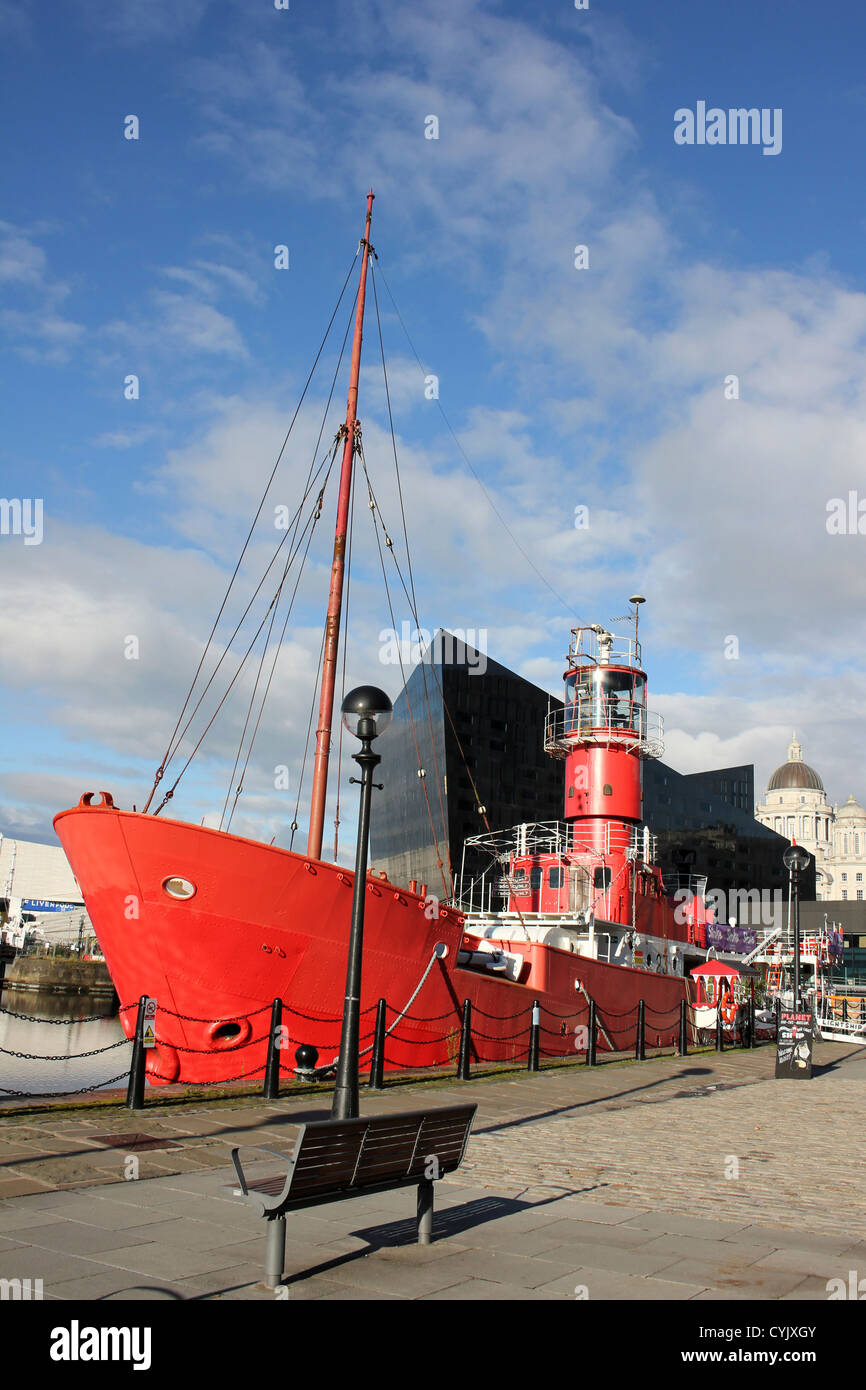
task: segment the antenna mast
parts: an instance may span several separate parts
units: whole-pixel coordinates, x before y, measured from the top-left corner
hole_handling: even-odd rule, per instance
[[[360,244],[363,248],[354,333],[349,387],[335,537],[325,632],[321,689],[312,790],[310,821],[307,852],[310,859],[321,858],[336,676],[345,564],[345,557],[354,457],[359,430],[357,406],[367,272],[371,247],[369,241],[374,193],[368,192],[364,235]]]

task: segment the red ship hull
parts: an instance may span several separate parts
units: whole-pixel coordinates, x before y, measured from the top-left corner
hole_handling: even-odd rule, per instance
[[[339,866],[207,828],[103,806],[84,805],[56,816],[56,829],[80,885],[121,1002],[124,1030],[133,1034],[137,1000],[143,993],[158,1000],[157,1046],[147,1052],[151,1082],[213,1082],[264,1075],[271,1001],[282,998],[290,1045],[281,1068],[290,1075],[298,1043],[317,1046],[320,1067],[337,1058],[345,981],[353,874]],[[530,1008],[536,998],[542,1006],[541,1054],[575,1056],[576,1029],[587,1023],[589,995],[618,1051],[635,1045],[634,1008],[642,997],[647,1005],[647,1041],[670,1046],[677,1036],[679,1004],[686,994],[683,979],[601,962],[539,943],[514,942],[525,961],[518,983],[456,964],[464,936],[464,915],[443,906],[437,919],[428,920],[423,897],[373,876],[367,881],[362,990],[362,1067],[367,1063],[377,1000],[387,999],[390,1025],[406,1007],[439,943],[448,950],[434,962],[415,1000],[386,1042],[388,1069],[448,1064],[456,1059],[463,1000],[472,1001],[474,1054],[478,1061],[508,1061],[527,1056]],[[164,891],[166,880],[179,876],[195,887],[194,897],[177,902]]]

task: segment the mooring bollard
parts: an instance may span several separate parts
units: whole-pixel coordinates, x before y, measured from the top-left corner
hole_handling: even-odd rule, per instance
[[[379,999],[377,1007],[377,1013],[374,1036],[372,1060],[368,1085],[370,1089],[380,1090],[384,1088],[383,1076],[386,1023],[386,999]]]
[[[282,1020],[282,1002],[281,998],[274,998],[272,1006],[271,1023],[263,1089],[263,1097],[267,1099],[276,1099],[279,1095],[279,1067]]]
[[[540,1007],[539,1002],[536,998],[533,1002],[531,1015],[529,1049],[527,1069],[532,1072],[537,1072],[539,1068],[540,1022]]]
[[[470,1079],[471,1016],[471,1000],[465,999],[463,1008],[460,1050],[457,1074],[457,1078],[463,1080]]]
[[[678,1052],[680,1056],[686,1056],[688,1053],[688,1048],[687,1029],[688,1025],[687,1016],[687,1003],[685,999],[682,999],[680,1005]]]
[[[717,1008],[715,1051],[719,1053],[724,1051],[723,1024],[721,1005],[719,1004]]]
[[[596,1056],[597,1040],[597,1013],[595,999],[590,999],[589,1011],[586,1066],[595,1066],[597,1060]]]
[[[144,1029],[145,1009],[148,995],[142,995],[139,1000],[128,1086],[126,1105],[129,1110],[143,1109],[144,1101],[145,1069]]]
[[[635,1060],[646,1060],[645,1039],[645,1001],[640,999],[638,1005],[638,1014],[636,1038],[635,1051]]]

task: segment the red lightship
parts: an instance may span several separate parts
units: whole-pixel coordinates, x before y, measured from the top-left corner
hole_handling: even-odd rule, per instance
[[[565,760],[564,819],[476,837],[470,842],[493,856],[502,896],[500,912],[457,891],[432,914],[427,896],[374,875],[368,876],[364,936],[362,1032],[379,997],[391,1006],[386,1067],[429,1066],[454,1061],[464,999],[483,1017],[483,1059],[508,1061],[525,1055],[529,1011],[536,999],[542,1007],[543,1052],[566,1056],[585,1049],[589,1000],[597,1004],[600,1046],[622,1051],[635,1045],[635,1006],[645,1001],[648,1042],[671,1045],[678,1035],[680,1003],[686,996],[684,949],[700,960],[699,899],[685,908],[665,892],[650,831],[642,822],[641,762],[662,752],[660,721],[649,713],[637,634],[637,595],[631,637],[621,638],[597,625],[573,630],[567,661],[564,709],[550,716],[543,734],[547,751]],[[154,811],[121,811],[106,792],[95,806],[90,792],[53,822],[78,880],[122,1004],[132,1006],[145,993],[159,1002],[158,1045],[147,1054],[151,1082],[214,1081],[264,1074],[270,1001],[282,998],[292,1041],[317,1046],[323,1067],[334,1061],[342,1007],[353,884],[353,872],[321,857],[353,471],[362,450],[357,403],[373,193],[367,202],[346,420],[335,441],[342,463],[322,669],[308,845],[305,854],[161,815],[171,790]],[[135,1010],[121,1012],[127,1033],[133,1031]]]

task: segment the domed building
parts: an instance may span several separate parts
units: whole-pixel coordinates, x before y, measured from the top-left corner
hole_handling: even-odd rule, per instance
[[[801,747],[794,734],[786,762],[775,770],[769,780],[764,801],[756,805],[755,816],[762,824],[806,848],[816,859],[816,890],[818,899],[863,899],[866,886],[866,812],[851,795],[841,809],[828,803],[821,776],[803,760]]]
[[[835,813],[833,871],[835,877],[834,890],[826,896],[845,899],[862,900],[864,896],[864,875],[866,871],[866,810],[851,796]]]

